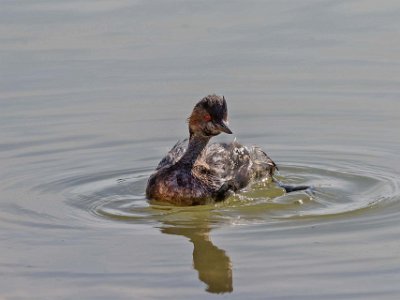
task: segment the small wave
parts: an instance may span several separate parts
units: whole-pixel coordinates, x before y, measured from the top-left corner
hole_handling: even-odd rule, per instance
[[[68,203],[86,213],[86,221],[107,222],[116,220],[120,223],[155,224],[170,222],[174,224],[193,224],[202,218],[207,220],[207,224],[219,224],[223,223],[238,224],[265,223],[291,219],[308,218],[319,218],[361,213],[372,208],[382,206],[399,197],[399,184],[396,176],[378,166],[368,165],[349,159],[343,159],[342,153],[341,160],[336,160],[334,165],[315,164],[311,163],[302,165],[290,164],[281,164],[278,179],[286,184],[297,185],[308,185],[313,187],[313,193],[305,191],[290,193],[284,193],[283,189],[273,183],[256,183],[251,187],[232,196],[223,202],[210,205],[191,207],[177,207],[166,205],[152,205],[146,200],[144,192],[148,176],[152,173],[152,168],[123,170],[63,179],[53,183],[52,188],[61,189],[66,194]]]

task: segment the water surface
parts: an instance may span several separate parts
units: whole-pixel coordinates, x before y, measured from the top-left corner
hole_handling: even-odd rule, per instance
[[[77,1],[2,1],[0,8],[0,177],[0,298],[11,299],[195,299],[224,297],[242,299],[398,299],[400,274],[400,170],[399,117],[400,5],[395,1],[232,1],[206,2],[156,1]],[[230,125],[240,143],[261,145],[280,167],[279,180],[285,183],[313,185],[315,191],[286,194],[272,183],[260,183],[218,204],[187,208],[148,204],[144,196],[146,180],[161,158],[177,140],[187,136],[186,119],[197,100],[210,93],[224,94],[228,102]],[[220,136],[216,140],[231,141],[233,136]]]

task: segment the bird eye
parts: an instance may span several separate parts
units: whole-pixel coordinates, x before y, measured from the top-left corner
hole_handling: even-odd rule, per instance
[[[204,114],[204,120],[208,122],[212,120],[212,118],[210,114],[206,114],[205,116]]]

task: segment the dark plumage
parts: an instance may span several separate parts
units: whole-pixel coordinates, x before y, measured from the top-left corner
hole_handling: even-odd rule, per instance
[[[224,200],[231,192],[235,192],[245,187],[254,179],[264,179],[272,176],[276,168],[275,164],[259,147],[245,147],[235,141],[229,144],[223,143],[208,144],[211,137],[223,132],[230,134],[231,130],[227,127],[227,106],[224,98],[216,95],[209,95],[196,104],[191,115],[188,120],[190,137],[174,146],[161,161],[153,174],[149,178],[146,191],[146,198],[178,205],[197,205]]]

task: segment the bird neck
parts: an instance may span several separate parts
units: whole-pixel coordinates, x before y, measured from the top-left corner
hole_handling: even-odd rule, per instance
[[[190,135],[188,147],[186,151],[182,157],[180,161],[180,163],[191,166],[195,163],[198,157],[199,157],[209,141],[211,137],[200,135],[198,135],[194,133]]]

